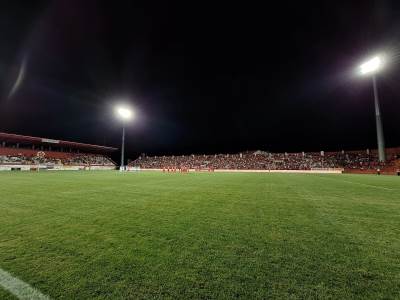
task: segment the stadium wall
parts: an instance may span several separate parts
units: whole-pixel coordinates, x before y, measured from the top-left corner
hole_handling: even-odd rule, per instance
[[[324,169],[302,170],[255,170],[233,169],[215,169],[212,171],[207,170],[209,169],[199,170],[201,171],[194,169],[190,169],[187,171],[194,172],[215,172],[224,173],[222,172],[229,173],[287,173],[320,174],[339,174],[343,173],[343,169]],[[162,169],[139,169],[132,167],[128,167],[128,171],[158,171],[162,172],[164,170]]]

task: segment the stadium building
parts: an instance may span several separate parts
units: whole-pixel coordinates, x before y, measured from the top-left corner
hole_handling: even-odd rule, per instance
[[[116,163],[108,156],[113,152],[119,149],[116,148],[75,142],[44,138],[4,133],[0,133],[0,170],[111,170],[116,168]]]

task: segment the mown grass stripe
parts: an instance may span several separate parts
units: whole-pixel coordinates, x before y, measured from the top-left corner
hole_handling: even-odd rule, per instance
[[[28,284],[13,276],[4,270],[0,268],[0,286],[21,300],[47,300],[51,299],[48,296],[44,295],[39,291]]]

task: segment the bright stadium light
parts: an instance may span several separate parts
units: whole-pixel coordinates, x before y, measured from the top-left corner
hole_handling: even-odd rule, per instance
[[[130,120],[132,118],[133,114],[131,109],[124,107],[117,107],[116,111],[119,117],[123,120]]]
[[[371,59],[367,61],[360,65],[360,67],[359,67],[361,75],[375,74],[376,73],[381,69],[383,65],[383,61],[381,57],[380,56],[376,56]]]
[[[134,115],[133,110],[127,107],[123,106],[117,106],[115,110],[117,115],[122,121],[123,124],[122,129],[122,139],[121,154],[120,171],[124,171],[125,169],[124,161],[125,143],[125,126],[126,122],[132,119]]]
[[[376,56],[365,62],[359,66],[359,71],[361,75],[365,76],[370,75],[372,79],[374,98],[375,111],[376,123],[377,139],[379,160],[380,162],[384,162],[386,159],[385,148],[385,144],[383,131],[383,127],[381,117],[379,99],[376,76],[378,72],[382,69],[384,62],[381,56]]]

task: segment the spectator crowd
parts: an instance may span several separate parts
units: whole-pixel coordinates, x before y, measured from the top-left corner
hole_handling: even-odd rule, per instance
[[[368,151],[334,152],[292,153],[272,153],[260,151],[254,151],[235,154],[199,155],[165,156],[149,156],[143,155],[137,159],[128,164],[133,167],[139,167],[145,169],[164,169],[168,168],[187,169],[225,169],[248,170],[305,170],[335,168],[362,169],[378,169],[393,165],[395,160],[399,158],[397,155],[391,155],[385,163],[380,163],[376,154],[373,154]]]
[[[84,154],[76,154],[70,155],[64,158],[55,158],[49,157],[43,152],[38,152],[37,156],[29,156],[21,154],[17,155],[0,155],[0,164],[11,164],[34,165],[44,164],[49,165],[82,165],[86,166],[91,165],[106,166],[114,166],[115,164],[111,159],[106,156],[102,155]]]

